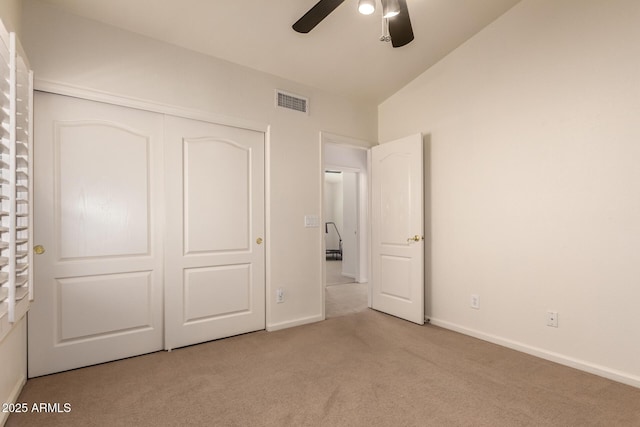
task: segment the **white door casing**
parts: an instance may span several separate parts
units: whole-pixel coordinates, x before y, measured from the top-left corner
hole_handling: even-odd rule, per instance
[[[424,324],[424,220],[423,189],[423,144],[422,135],[418,134],[372,147],[372,285],[373,289],[372,308],[419,324]]]
[[[171,203],[167,205],[165,265],[165,319],[166,337],[165,348],[170,349],[265,328],[265,306],[264,183],[264,133],[174,117],[165,116],[166,198],[184,203]]]
[[[162,115],[74,98],[36,92],[35,150],[35,212],[34,243],[45,246],[45,253],[35,258],[35,300],[29,314],[29,377],[37,376],[159,350],[163,342],[162,297],[163,252],[162,245],[162,148]]]

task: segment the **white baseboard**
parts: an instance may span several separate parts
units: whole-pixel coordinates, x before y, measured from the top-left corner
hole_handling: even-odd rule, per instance
[[[3,403],[16,403],[19,396],[23,388],[26,383],[26,376],[21,376],[12,390],[6,401],[3,401]],[[9,412],[0,412],[0,426],[4,426],[9,416]]]
[[[302,325],[312,323],[318,322],[324,320],[324,316],[320,315],[313,316],[307,317],[284,322],[267,325],[266,330],[270,332]]]
[[[437,326],[467,335],[525,353],[547,360],[567,366],[612,380],[638,388],[640,388],[640,377],[603,366],[595,364],[589,362],[539,348],[522,343],[472,329],[439,319],[430,318],[430,323]]]

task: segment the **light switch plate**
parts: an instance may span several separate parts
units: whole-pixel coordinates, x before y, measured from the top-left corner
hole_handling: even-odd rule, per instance
[[[317,215],[305,215],[304,220],[305,227],[310,228],[315,228],[319,227],[319,216]]]

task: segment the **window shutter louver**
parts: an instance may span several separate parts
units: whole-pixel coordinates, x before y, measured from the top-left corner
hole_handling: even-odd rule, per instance
[[[21,319],[28,310],[29,303],[33,298],[33,289],[31,265],[32,205],[31,201],[32,187],[32,128],[33,76],[23,51],[14,33],[8,33],[0,22],[0,119],[1,123],[0,158],[0,294],[0,339],[6,335],[12,324]]]
[[[10,183],[9,178],[9,167],[8,158],[10,154],[11,134],[11,101],[11,81],[10,38],[4,27],[0,24],[0,108],[0,120],[1,124],[0,133],[0,257],[0,319],[3,325],[8,321],[9,303],[9,266],[10,262],[9,251],[9,237],[10,229],[9,206],[10,202],[9,191]],[[4,326],[0,330],[4,333]]]

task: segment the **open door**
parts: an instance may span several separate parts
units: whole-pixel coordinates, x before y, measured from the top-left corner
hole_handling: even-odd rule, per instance
[[[372,148],[372,288],[372,308],[419,324],[424,324],[424,215],[423,192],[423,149],[422,136],[417,134],[405,138],[376,146]]]

